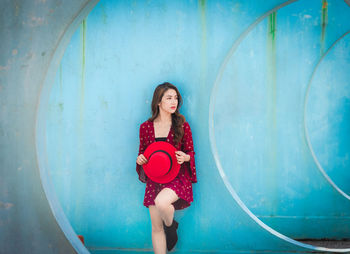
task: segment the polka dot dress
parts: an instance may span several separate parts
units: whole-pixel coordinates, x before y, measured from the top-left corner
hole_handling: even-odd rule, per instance
[[[142,167],[136,164],[136,170],[139,176],[140,181],[146,183],[145,195],[143,204],[147,207],[150,205],[154,205],[154,200],[160,191],[165,188],[171,188],[178,196],[180,199],[173,203],[175,209],[178,210],[183,209],[189,206],[193,200],[192,183],[197,182],[195,164],[194,157],[195,153],[193,147],[193,143],[191,130],[189,125],[186,121],[183,125],[184,131],[184,136],[179,144],[175,145],[174,140],[174,131],[171,129],[165,141],[177,147],[175,148],[184,152],[190,156],[190,161],[182,163],[179,173],[175,179],[168,183],[161,184],[153,181],[146,176]],[[147,121],[140,125],[140,141],[139,154],[142,154],[151,143],[156,142],[156,139],[154,135],[154,129],[153,122]]]

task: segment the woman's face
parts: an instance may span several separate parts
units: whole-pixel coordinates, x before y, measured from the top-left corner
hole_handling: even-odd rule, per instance
[[[173,113],[176,111],[178,104],[178,97],[176,91],[173,89],[168,89],[164,94],[160,103],[158,104],[160,109],[164,111],[172,114]]]

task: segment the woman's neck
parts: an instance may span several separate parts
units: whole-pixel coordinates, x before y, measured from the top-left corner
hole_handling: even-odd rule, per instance
[[[156,122],[165,123],[170,123],[172,122],[171,115],[170,113],[165,112],[161,110],[160,110],[159,114],[155,120]]]

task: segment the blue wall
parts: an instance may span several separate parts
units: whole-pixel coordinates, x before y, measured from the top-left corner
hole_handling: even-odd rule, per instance
[[[148,210],[142,207],[144,184],[138,182],[135,170],[135,159],[138,147],[138,125],[150,116],[150,104],[154,87],[165,80],[177,85],[184,97],[183,112],[193,129],[199,180],[194,189],[195,201],[190,208],[177,214],[181,226],[178,250],[229,250],[237,248],[245,250],[280,248],[274,243],[252,246],[246,243],[246,237],[253,236],[250,222],[240,218],[242,211],[228,195],[226,187],[232,187],[248,209],[267,225],[281,233],[294,239],[317,238],[350,238],[349,200],[336,191],[320,172],[311,154],[305,135],[305,126],[316,154],[335,183],[348,191],[349,122],[346,117],[349,112],[349,74],[347,67],[350,59],[348,54],[349,36],[345,36],[326,54],[328,48],[350,28],[346,18],[350,10],[345,2],[330,2],[326,5],[319,1],[288,2],[279,6],[277,1],[261,4],[234,1],[181,1],[119,2],[103,0],[99,3],[82,23],[69,44],[57,73],[55,83],[52,88],[47,115],[47,145],[50,171],[57,194],[65,212],[76,232],[85,236],[88,247],[92,250],[103,248],[152,248]],[[216,162],[227,181],[226,186],[221,179]],[[336,124],[341,131],[323,128]],[[210,241],[213,235],[219,236],[216,241]]]
[[[32,3],[6,2],[1,14],[5,21],[0,27],[0,36],[7,39],[0,47],[0,98],[1,104],[0,149],[0,253],[88,253],[74,234],[82,234],[91,253],[109,253],[151,251],[151,226],[148,210],[142,204],[145,185],[136,178],[135,161],[138,150],[138,125],[149,117],[153,90],[158,83],[169,81],[177,85],[184,99],[182,111],[192,127],[199,183],[194,185],[194,202],[187,210],[175,212],[180,225],[176,253],[204,252],[231,253],[241,252],[300,253],[326,249],[303,244],[296,240],[308,238],[350,239],[349,130],[350,93],[349,84],[350,6],[344,1],[307,0],[293,1],[116,1],[108,0],[92,1],[68,3],[52,0]]]

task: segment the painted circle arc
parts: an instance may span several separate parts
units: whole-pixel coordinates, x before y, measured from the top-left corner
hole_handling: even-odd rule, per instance
[[[71,244],[78,254],[88,254],[90,253],[77,236],[71,224],[67,218],[57,197],[49,170],[46,140],[46,117],[52,85],[55,79],[57,71],[59,68],[62,57],[73,35],[83,20],[91,11],[95,6],[99,0],[86,1],[86,2],[70,21],[65,28],[57,43],[56,48],[52,55],[43,84],[40,95],[39,103],[37,111],[36,128],[36,149],[38,165],[40,172],[40,176],[42,185],[49,204],[53,214],[59,226],[67,239]]]
[[[292,84],[286,83],[282,90],[278,87],[281,75],[296,66],[306,62],[295,61],[287,62],[285,66],[277,65],[278,59],[276,53],[284,45],[288,45],[288,40],[276,45],[276,31],[283,32],[275,27],[276,12],[296,1],[288,1],[273,9],[258,19],[237,39],[228,53],[220,68],[212,90],[209,108],[209,133],[212,152],[219,172],[227,189],[238,204],[254,221],[267,231],[277,237],[297,246],[317,251],[348,252],[350,249],[332,249],[305,244],[288,237],[264,223],[259,214],[264,211],[273,214],[285,212],[284,208],[294,204],[293,203],[277,206],[289,197],[296,197],[297,193],[279,193],[279,187],[284,185],[285,189],[293,190],[288,181],[280,182],[275,179],[283,179],[283,170],[279,170],[283,164],[298,169],[298,163],[285,163],[283,153],[288,153],[294,159],[309,153],[308,147],[302,147],[300,154],[296,150],[286,149],[283,143],[290,136],[300,136],[303,116],[303,110],[295,113],[290,110],[293,106],[293,99],[298,97],[298,103],[302,110],[303,99],[299,94],[293,94],[290,88]],[[311,65],[300,76],[301,91],[306,91],[308,78],[313,69]],[[250,73],[260,73],[253,71],[259,68],[266,68],[265,73],[258,75],[242,76],[238,68],[243,68]],[[248,199],[252,196],[247,194],[245,186],[251,186],[250,193],[256,193],[257,199]],[[253,61],[249,62],[249,58],[254,58],[266,63],[266,65],[256,65]],[[249,101],[262,101],[262,106],[258,107]],[[302,137],[300,143],[289,144],[289,148],[299,146],[303,142]],[[294,184],[307,186],[307,182],[299,181]],[[266,37],[264,29],[260,29],[264,25],[269,29]],[[255,178],[241,177],[250,174],[258,177]],[[264,205],[269,208],[265,210],[259,209]],[[255,34],[254,41],[251,36],[253,29]],[[258,187],[268,186],[267,191]],[[285,48],[286,56],[292,57]],[[238,158],[240,159],[240,165],[234,161]],[[271,197],[270,201],[263,198],[267,196]],[[314,174],[315,170],[304,174]],[[262,171],[261,168],[268,168],[268,171]],[[255,36],[262,38],[260,42]],[[280,126],[282,122],[286,126]],[[296,118],[298,127],[295,125]],[[308,209],[312,210],[311,204]],[[310,176],[306,175],[305,180]]]
[[[65,225],[65,223],[68,224],[70,223],[64,218],[64,214],[60,209],[59,204],[54,202],[54,194],[52,188],[49,183],[49,176],[47,167],[46,163],[43,158],[46,156],[41,156],[45,153],[42,151],[46,149],[45,148],[43,144],[41,143],[46,142],[42,140],[38,142],[38,153],[40,153],[39,160],[40,158],[41,167],[40,165],[41,172],[41,176],[46,193],[51,206],[54,213],[58,222],[63,230],[67,232],[67,228],[65,228],[71,225]],[[44,97],[49,95],[50,85],[52,85],[53,77],[55,76],[56,72],[59,67],[59,61],[62,56],[65,49],[64,47],[69,43],[65,40],[66,36],[63,40],[62,38],[62,43],[56,52],[56,54],[55,58],[52,62],[50,69],[51,67],[51,69],[45,82],[45,87],[42,94],[41,107],[40,111],[45,111],[47,104],[47,98]],[[102,94],[94,94],[94,98],[96,98],[96,103],[99,103],[100,106],[104,108],[104,109],[108,107],[107,100],[102,100],[106,98],[100,97],[98,97]],[[41,121],[39,118],[38,123],[38,136],[44,136],[45,130],[43,133],[42,129],[42,125],[45,125],[45,118],[41,118]],[[72,231],[67,233],[66,233],[68,239],[75,239],[76,237]],[[163,64],[162,67],[164,69],[158,69],[167,74],[169,74],[166,72],[170,69],[169,66]],[[271,56],[275,55],[274,54],[274,47],[269,47],[267,53]],[[269,76],[268,78],[273,81],[274,71],[273,69],[269,69]],[[149,73],[156,73],[154,72],[149,72],[147,76],[147,73],[143,73],[145,74],[141,77],[146,77],[150,80],[154,79]],[[273,115],[277,112],[271,111],[269,111],[269,116],[271,120],[271,123],[273,123]],[[86,13],[82,16],[79,16],[76,20],[76,22],[81,22],[83,18],[87,16]],[[271,15],[271,26],[272,30],[273,32],[274,31],[273,25],[274,21],[274,15]],[[273,10],[272,10],[262,18],[265,18],[270,15],[274,11],[278,9],[278,8]],[[81,110],[81,119],[83,119],[85,115],[86,111]],[[184,68],[184,70],[182,69],[178,69],[178,72],[181,73],[184,71],[188,71],[189,69]],[[136,118],[133,111],[132,112],[126,116],[129,117],[132,115]],[[81,95],[82,100],[88,98],[83,96],[88,94],[81,94]],[[153,48],[153,44],[149,44],[151,50],[156,49],[156,48],[157,47]],[[178,50],[178,55],[184,52],[182,49]],[[122,100],[128,97],[129,96],[124,96],[118,99]],[[59,106],[56,108],[59,110],[63,109],[64,111],[64,105],[62,108]],[[273,40],[273,33],[272,31],[271,36],[270,38],[272,42]],[[197,41],[192,44],[194,44],[198,47],[199,43]],[[104,60],[109,61],[113,60],[114,59],[108,58]],[[250,134],[249,138],[252,138],[252,141],[255,137],[251,135]],[[135,49],[138,49],[137,44],[133,44],[134,47],[135,45]],[[278,235],[278,231],[275,235],[280,236],[282,239],[283,237],[282,235]],[[131,55],[137,51],[133,50],[135,51],[130,51]],[[251,131],[248,125],[248,128],[244,131]],[[273,161],[273,157],[270,157],[271,161],[270,160],[271,164]],[[289,1],[284,5],[291,3],[294,1]],[[273,185],[277,183],[271,182],[271,186],[275,186]],[[109,104],[110,107],[116,106],[113,104]],[[83,31],[82,35],[84,38],[85,33]],[[93,119],[89,118],[88,120],[92,122]],[[115,96],[110,93],[109,95],[112,97]],[[131,177],[129,182],[132,182],[133,177],[132,179]],[[75,24],[75,28],[77,28],[78,24]],[[69,37],[69,36],[69,32],[65,35]],[[154,60],[150,57],[149,59],[153,61],[154,63]],[[179,64],[176,68],[181,68]],[[219,122],[215,122],[217,127]],[[241,203],[240,203],[241,207],[245,204]],[[191,72],[196,73],[197,73],[197,70]],[[143,96],[142,98],[138,98],[143,101]],[[97,126],[100,127],[105,127],[106,125],[102,126]],[[151,53],[157,53],[157,51],[155,51]],[[84,67],[88,68],[88,64]],[[83,71],[79,70],[79,74]],[[96,119],[97,115],[93,115]],[[218,155],[222,155],[221,151]],[[107,180],[108,176],[106,173],[106,178]],[[176,48],[175,49],[171,51],[175,52]],[[122,168],[127,168],[128,165]],[[166,45],[168,46],[171,44],[169,43]],[[263,227],[265,226],[261,224],[259,224]],[[94,73],[92,72],[91,71],[90,75]],[[249,30],[246,34],[246,36],[249,32]],[[253,54],[256,52],[250,52]],[[90,78],[86,78],[87,81]],[[266,105],[269,107],[272,105]],[[217,117],[218,115],[219,114],[214,115]],[[260,154],[256,154],[257,157]],[[285,5],[278,7],[280,8]],[[68,42],[69,40],[71,38],[68,38]],[[195,92],[193,88],[193,93]],[[71,37],[73,35],[71,34],[70,34]],[[301,246],[303,247],[308,246],[304,245],[306,246]],[[114,94],[118,94],[120,93],[116,93]],[[136,121],[134,124],[136,125]],[[128,140],[124,142],[126,143]],[[232,194],[231,189],[230,192]],[[130,221],[126,222],[130,223]],[[126,43],[130,44],[129,42]],[[291,243],[295,244],[294,242]],[[190,50],[187,51],[190,52]],[[138,64],[140,64],[139,61]],[[101,71],[101,69],[98,70]],[[80,84],[84,82],[79,83]],[[251,98],[254,99],[254,97]],[[209,121],[211,121],[210,118]],[[103,153],[102,156],[104,156]],[[261,18],[260,21],[262,20]],[[180,32],[182,31],[177,31]],[[243,38],[245,37],[240,37]],[[84,45],[87,46],[89,45]],[[76,52],[79,53],[81,52]],[[195,66],[197,65],[192,65]],[[230,123],[233,124],[235,123]]]
[[[335,190],[347,199],[350,200],[349,192],[350,173],[348,170],[349,166],[350,146],[349,139],[345,138],[350,129],[348,124],[350,89],[348,80],[350,74],[346,71],[350,68],[349,64],[345,61],[349,59],[349,54],[343,53],[348,51],[343,49],[349,48],[350,32],[347,32],[331,45],[331,46],[324,54],[315,68],[308,85],[305,98],[304,113],[304,129],[307,142],[315,163],[322,174]],[[317,145],[315,150],[313,143]]]

